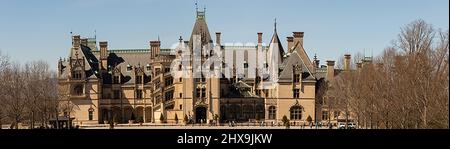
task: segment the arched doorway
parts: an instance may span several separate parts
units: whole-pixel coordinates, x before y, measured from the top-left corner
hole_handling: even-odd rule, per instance
[[[144,107],[140,106],[138,108],[137,106],[135,110],[136,114],[135,114],[136,116],[136,121],[139,122],[144,122]]]
[[[153,110],[152,112],[152,107],[145,107],[145,121],[146,123],[151,122],[152,122],[152,116]]]
[[[100,123],[104,123],[105,121],[109,121],[110,117],[109,112],[107,108],[104,108],[100,111],[102,111],[101,118],[101,119]]]
[[[206,120],[206,107],[205,107],[199,106],[201,107],[197,107],[195,111],[195,117],[196,123],[198,123],[203,122],[201,121],[202,119],[204,124]]]

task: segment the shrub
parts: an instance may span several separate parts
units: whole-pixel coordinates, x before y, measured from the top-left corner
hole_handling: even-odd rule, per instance
[[[165,118],[163,114],[161,112],[160,119],[161,123],[165,123]]]

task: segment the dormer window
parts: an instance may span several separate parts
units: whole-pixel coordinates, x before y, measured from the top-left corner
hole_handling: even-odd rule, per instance
[[[72,74],[72,78],[75,79],[82,79],[82,75],[81,71],[77,70],[78,71],[74,71]]]
[[[113,76],[113,83],[115,84],[119,84],[120,82],[120,76]]]
[[[294,84],[295,83],[299,83],[300,81],[300,74],[294,74],[293,79]]]
[[[248,63],[246,62],[244,62],[244,68],[248,68]]]
[[[136,76],[136,84],[142,84],[142,76]]]
[[[132,69],[131,65],[127,65],[127,71],[131,71]]]
[[[146,71],[151,71],[151,69],[150,64],[147,64],[146,67]]]

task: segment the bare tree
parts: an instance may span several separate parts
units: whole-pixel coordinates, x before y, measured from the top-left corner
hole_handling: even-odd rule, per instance
[[[396,39],[394,46],[386,48],[381,55],[375,58],[372,62],[363,64],[363,68],[358,71],[349,71],[342,73],[331,82],[330,89],[327,94],[334,96],[339,110],[344,112],[346,117],[349,113],[355,115],[359,124],[365,127],[378,128],[448,128],[448,103],[449,93],[448,85],[449,78],[448,69],[449,49],[448,32],[436,31],[433,27],[422,20],[418,20],[409,24],[402,28],[397,41]]]

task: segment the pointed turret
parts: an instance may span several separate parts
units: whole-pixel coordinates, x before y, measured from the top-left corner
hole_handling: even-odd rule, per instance
[[[197,10],[197,12],[196,21],[189,41],[189,45],[192,49],[193,45],[193,36],[196,35],[200,35],[201,37],[201,45],[203,46],[209,43],[212,43],[212,41],[207,24],[205,18],[206,9],[205,9],[202,11]]]
[[[269,71],[272,77],[274,77],[274,80],[277,76],[278,78],[279,71],[279,67],[283,62],[283,57],[285,53],[282,46],[277,33],[276,25],[276,21],[275,20],[274,29],[274,33],[271,40],[269,47],[269,49],[267,52],[267,58],[269,66]]]

